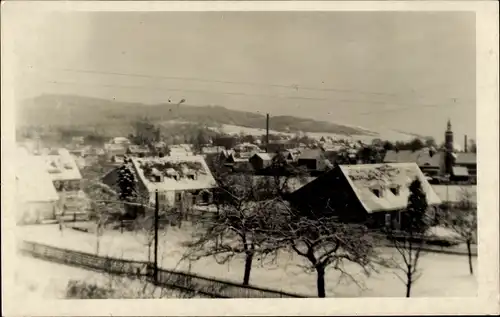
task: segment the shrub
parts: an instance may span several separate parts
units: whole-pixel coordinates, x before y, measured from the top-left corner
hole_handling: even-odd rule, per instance
[[[114,292],[113,290],[98,286],[94,284],[90,284],[82,281],[70,280],[66,288],[66,298],[71,299],[105,299],[112,298]]]

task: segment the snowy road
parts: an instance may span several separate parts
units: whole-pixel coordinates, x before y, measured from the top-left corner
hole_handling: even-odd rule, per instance
[[[419,262],[423,275],[416,283],[411,296],[418,297],[477,296],[477,283],[475,277],[469,275],[467,257],[463,256],[432,253],[426,253]],[[258,286],[316,296],[316,275],[306,273],[299,265],[305,262],[295,254],[282,253],[273,263],[262,264],[257,258],[252,269],[250,283]],[[384,269],[367,277],[362,274],[356,265],[346,264],[345,269],[356,276],[360,282],[358,286],[349,279],[339,278],[339,272],[332,270],[326,272],[326,291],[328,297],[401,297],[405,295],[405,287],[394,273],[394,270]],[[96,235],[67,229],[60,232],[55,224],[41,226],[19,227],[19,237],[26,240],[95,254],[97,242]],[[103,255],[138,260],[148,260],[148,250],[143,235],[111,231],[99,239],[99,255]],[[191,238],[189,225],[181,228],[170,228],[160,238],[159,254],[162,267],[187,271],[190,264],[180,261],[186,250],[181,244]],[[240,283],[243,275],[243,259],[239,258],[221,266],[210,257],[191,263],[191,271],[206,276],[211,276]],[[390,248],[383,248],[382,253],[386,256],[397,256],[397,252]],[[477,269],[477,258],[473,258],[473,264]]]

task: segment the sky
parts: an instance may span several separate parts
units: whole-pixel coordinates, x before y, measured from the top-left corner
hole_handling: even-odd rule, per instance
[[[16,19],[16,29],[24,36],[16,38],[16,100],[20,100],[45,93],[71,94],[151,104],[186,99],[186,105],[219,105],[232,109],[281,115],[291,115],[365,127],[369,129],[392,129],[433,136],[439,141],[443,140],[447,119],[451,120],[458,141],[466,134],[473,139],[476,134],[475,89],[475,13],[419,12],[79,12],[61,12],[48,14],[34,14]]]

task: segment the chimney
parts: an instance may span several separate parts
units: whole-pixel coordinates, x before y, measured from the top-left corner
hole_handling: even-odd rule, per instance
[[[468,142],[467,135],[465,135],[464,138],[464,152],[468,152]]]
[[[269,152],[269,114],[266,114],[266,152]]]

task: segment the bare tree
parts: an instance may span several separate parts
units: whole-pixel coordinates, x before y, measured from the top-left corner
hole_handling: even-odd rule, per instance
[[[422,188],[421,183],[419,179],[415,179],[409,186],[410,192],[406,212],[402,213],[404,221],[402,225],[402,231],[399,232],[389,231],[389,237],[398,252],[402,258],[402,264],[399,260],[395,264],[397,268],[404,273],[404,277],[396,273],[396,276],[406,285],[406,297],[410,297],[413,284],[417,281],[421,274],[418,267],[418,263],[420,258],[425,240],[425,236],[429,226],[426,216],[428,206],[425,193]]]
[[[346,262],[354,263],[360,266],[367,276],[376,269],[376,264],[383,264],[382,260],[378,255],[375,248],[375,242],[369,234],[367,228],[362,225],[340,223],[335,217],[327,216],[304,215],[292,209],[285,202],[280,202],[277,208],[282,211],[274,211],[275,215],[281,215],[281,230],[272,232],[278,244],[307,259],[310,264],[306,267],[306,271],[315,271],[317,275],[317,291],[318,297],[326,297],[325,284],[325,275],[327,268],[332,268],[340,272],[343,277],[348,277],[353,282],[360,286],[358,279],[343,267]]]
[[[217,208],[217,212],[203,222],[204,229],[195,234],[195,241],[189,244],[191,252],[190,260],[197,260],[203,257],[213,256],[219,264],[226,263],[236,256],[243,254],[245,258],[243,285],[249,284],[252,265],[254,257],[258,254],[263,256],[272,253],[273,249],[267,239],[267,230],[270,231],[271,221],[270,207],[268,208],[269,201],[260,199],[265,197],[263,193],[267,190],[266,186],[261,186],[251,175],[241,174],[222,174],[217,175],[218,187],[214,192],[214,202]]]
[[[472,257],[471,246],[476,239],[477,233],[477,208],[475,202],[474,195],[475,194],[468,189],[462,186],[460,194],[460,199],[457,205],[450,209],[451,212],[447,218],[447,226],[457,233],[461,240],[466,243],[468,252],[469,268],[471,276],[474,274],[472,262]]]

